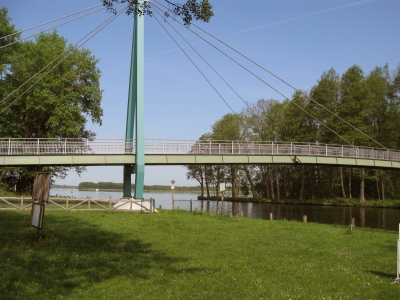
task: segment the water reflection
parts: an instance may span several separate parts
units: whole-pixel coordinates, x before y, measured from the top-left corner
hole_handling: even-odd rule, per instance
[[[309,205],[274,204],[268,203],[249,203],[212,201],[195,201],[192,205],[193,209],[198,209],[204,211],[217,212],[234,216],[239,216],[242,212],[244,216],[270,220],[271,212],[274,220],[290,220],[303,221],[303,216],[307,215],[307,221],[312,222],[330,224],[349,225],[354,217],[356,227],[365,227],[388,230],[398,230],[400,219],[400,209],[378,208],[358,207],[321,206]],[[186,208],[181,204],[182,209]],[[210,207],[205,210],[204,207]],[[224,210],[221,212],[221,207]]]
[[[165,192],[149,192],[144,194],[145,199],[155,198],[156,209],[161,205],[163,209],[173,209],[173,205],[181,207],[180,209],[190,210],[190,208],[208,212],[228,214],[234,216],[240,216],[241,212],[247,217],[266,219],[270,219],[271,212],[274,220],[280,220],[284,219],[291,220],[303,221],[303,216],[307,215],[308,222],[315,222],[319,223],[347,225],[351,224],[352,218],[355,218],[355,224],[359,227],[365,227],[389,230],[398,230],[400,219],[400,209],[379,208],[357,207],[323,206],[258,203],[245,203],[221,201],[197,201],[197,194],[193,193],[174,193],[175,204],[172,203],[172,198],[171,193]],[[72,196],[78,198],[106,199],[107,200],[111,197],[119,200],[122,196],[122,192],[104,192],[52,189],[50,195]]]

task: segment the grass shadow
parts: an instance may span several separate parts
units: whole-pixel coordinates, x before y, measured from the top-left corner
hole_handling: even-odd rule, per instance
[[[375,275],[380,277],[387,278],[395,280],[396,276],[395,274],[390,274],[379,271],[373,270],[365,270],[365,272]]]
[[[82,215],[73,214],[63,215],[46,214],[45,219],[44,230],[38,233],[36,229],[29,228],[29,214],[17,212],[0,211],[0,253],[2,258],[0,262],[0,291],[2,299],[15,299],[20,298],[33,299],[42,297],[55,299],[60,296],[68,296],[76,289],[85,289],[96,283],[100,283],[114,278],[149,279],[152,269],[168,273],[175,273],[182,272],[182,268],[176,269],[176,264],[187,260],[182,257],[172,257],[161,251],[153,249],[153,245],[142,240],[102,229],[89,221],[82,220]],[[194,272],[193,268],[187,271]]]

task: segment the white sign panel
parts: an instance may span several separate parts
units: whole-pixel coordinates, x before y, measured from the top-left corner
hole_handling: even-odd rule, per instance
[[[34,203],[32,207],[31,224],[31,226],[41,229],[43,225],[43,221],[44,211],[45,206],[43,204],[42,207],[42,211],[41,209],[41,205],[38,203]]]

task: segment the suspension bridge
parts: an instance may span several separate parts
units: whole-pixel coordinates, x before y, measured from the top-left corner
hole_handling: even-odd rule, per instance
[[[143,149],[145,165],[181,165],[216,164],[303,164],[400,169],[400,150],[394,150],[311,143],[275,142],[222,141],[145,140]],[[136,141],[128,142],[124,139],[101,140],[61,139],[0,139],[0,166],[4,167],[33,165],[46,166],[89,166],[134,165],[136,161]]]
[[[135,199],[143,199],[144,173],[145,165],[182,165],[205,164],[299,164],[324,165],[400,169],[400,151],[387,149],[383,147],[379,148],[358,147],[351,145],[334,145],[314,143],[300,143],[277,141],[271,142],[231,141],[144,140],[144,14],[137,14],[134,19],[134,25],[132,47],[125,139],[100,140],[70,139],[0,139],[0,166],[6,167],[31,165],[40,166],[96,166],[119,165],[124,166],[124,197],[131,197],[131,175],[135,174]],[[299,91],[283,80],[223,42],[218,40],[220,42],[293,89]],[[168,8],[155,0],[151,5],[160,16],[168,13]],[[234,61],[244,69],[286,99],[288,98],[246,67]],[[205,78],[231,110],[229,105],[207,78]],[[248,105],[218,73],[220,78]],[[360,131],[344,120],[339,118],[341,122],[345,123],[354,129]],[[139,0],[138,4],[144,5],[145,0]],[[300,110],[304,109],[293,102]],[[174,21],[179,22],[175,17],[171,16]],[[232,60],[227,54],[221,53]],[[315,119],[309,112],[304,112],[311,116]],[[309,98],[310,102],[316,100]],[[325,126],[322,121],[320,126]]]

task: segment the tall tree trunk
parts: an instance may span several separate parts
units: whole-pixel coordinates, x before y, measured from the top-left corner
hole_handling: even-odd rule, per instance
[[[240,194],[240,185],[241,179],[239,171],[235,168],[236,180],[235,188],[236,190],[236,196],[238,197]]]
[[[250,175],[250,173],[247,165],[243,165],[244,170],[246,174],[246,176],[251,188],[253,196],[253,199],[257,199],[259,198],[254,186],[252,179]]]
[[[277,200],[279,203],[280,199],[280,192],[279,177],[279,173],[277,169],[276,170],[276,177],[277,193]]]
[[[344,167],[340,167],[340,175],[341,181],[342,197],[345,198],[346,198],[345,188],[344,183],[343,168]]]
[[[269,201],[270,197],[269,186],[269,170],[268,166],[265,166],[264,171],[266,172],[263,172],[263,177],[264,183],[266,190],[266,197]]]
[[[316,180],[316,176],[315,167],[313,166],[311,166],[312,171],[311,176],[311,197],[313,201],[315,198],[315,190]]]
[[[281,176],[280,187],[282,190],[282,194],[280,192],[279,199],[281,195],[283,195],[283,198],[287,197],[288,194],[290,189],[290,186],[285,179],[285,167],[283,166],[281,166],[280,171],[281,172],[279,172]]]
[[[321,180],[320,179],[321,184],[320,189],[321,193],[320,194],[321,197],[327,198],[326,193],[327,188],[325,186],[325,168],[327,167],[321,167],[321,172],[320,176]],[[322,192],[321,190],[322,187]]]
[[[378,176],[376,176],[377,180],[376,178],[376,186],[378,197],[379,202],[381,200],[380,193],[379,183]]]
[[[299,200],[302,201],[304,200],[304,191],[305,179],[305,175],[304,164],[302,167],[302,173],[301,186],[299,196]]]
[[[201,192],[201,196],[203,199],[204,195],[204,178],[203,169],[200,165],[200,178]]]
[[[352,189],[351,185],[352,179],[352,168],[349,168],[349,197],[351,200],[352,196],[351,189]]]
[[[217,176],[216,180],[217,178],[216,183],[217,181],[216,188],[216,194],[217,198],[219,196],[219,192],[220,178],[220,168],[221,167],[217,166]]]
[[[208,178],[207,165],[204,165],[204,166],[205,182],[207,195],[207,199],[210,199],[210,192]]]
[[[391,175],[391,178],[393,186],[393,199],[396,199],[397,193],[397,188],[395,175],[395,171],[390,171]]]
[[[334,197],[334,184],[335,176],[334,171],[332,167],[330,167],[330,198],[333,199]]]
[[[365,183],[364,179],[365,175],[365,171],[366,170],[362,169],[361,176],[360,190],[360,194],[359,199],[360,203],[365,203],[365,198],[364,189]]]
[[[263,173],[262,171],[264,186],[265,184],[265,196],[267,199],[267,200],[271,199],[269,197],[269,182],[268,177],[269,179],[268,175],[269,177],[268,172],[269,172],[268,167],[268,166],[263,166]]]
[[[385,200],[385,188],[384,181],[383,178],[381,182],[382,192],[382,200]]]
[[[269,178],[270,180],[271,193],[271,197],[274,201],[275,200],[274,185],[274,179],[273,174],[275,167],[272,167],[271,165],[270,170]]]
[[[236,192],[236,173],[235,166],[233,165],[231,165],[231,172],[232,188],[232,198],[235,199],[236,199],[237,195]]]

